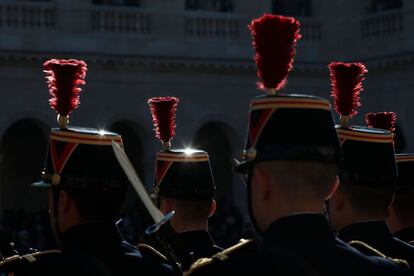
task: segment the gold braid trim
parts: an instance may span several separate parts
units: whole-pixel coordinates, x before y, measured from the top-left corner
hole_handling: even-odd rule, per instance
[[[167,262],[168,262],[168,258],[153,247],[147,244],[142,244],[142,243],[137,245],[138,248],[141,249],[149,251],[158,257],[162,259]]]
[[[48,250],[46,251],[40,251],[33,253],[20,256],[21,255],[14,255],[5,259],[4,260],[0,262],[0,267],[4,265],[12,262],[25,260],[29,262],[33,262],[36,261],[36,257],[43,255],[51,254],[56,253],[61,253],[61,251],[59,250]]]
[[[375,256],[381,257],[400,265],[407,266],[405,267],[410,268],[410,266],[408,262],[406,260],[397,258],[392,258],[388,256],[387,256],[378,250],[371,246],[361,241],[357,240],[353,240],[347,243],[352,246],[356,249],[358,249],[358,246],[360,246],[369,251]]]
[[[228,255],[240,249],[246,245],[252,242],[252,240],[246,239],[241,239],[238,243],[234,245],[215,254],[209,258],[201,258],[194,262],[189,269],[189,270],[184,272],[183,276],[187,276],[191,274],[196,270],[202,267],[212,263],[217,260],[222,261],[223,261],[228,258]]]

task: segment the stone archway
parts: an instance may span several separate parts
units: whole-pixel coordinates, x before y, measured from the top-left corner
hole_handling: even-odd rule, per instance
[[[35,119],[27,118],[16,121],[10,125],[3,135],[0,147],[0,166],[1,200],[0,204],[3,210],[14,210],[21,209],[33,211],[44,209],[47,205],[47,197],[46,192],[31,188],[31,183],[39,180],[43,169],[47,146],[49,128],[43,123]]]
[[[219,200],[228,200],[233,198],[233,175],[232,162],[233,154],[231,141],[227,133],[232,130],[229,126],[224,123],[216,121],[211,122],[207,122],[199,128],[194,137],[192,144],[194,148],[202,149],[208,152],[210,157],[210,161],[214,176],[217,190],[216,197]]]

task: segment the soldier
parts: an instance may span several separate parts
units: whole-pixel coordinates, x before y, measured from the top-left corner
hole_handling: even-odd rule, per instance
[[[162,142],[163,150],[158,153],[156,159],[155,181],[152,195],[160,209],[165,214],[176,211],[170,223],[176,234],[174,238],[176,254],[184,270],[188,269],[191,264],[199,258],[211,256],[223,249],[216,246],[208,231],[208,221],[216,209],[216,203],[214,199],[215,185],[209,161],[208,153],[202,150],[190,149],[171,149],[171,140],[175,135],[175,114],[179,99],[172,97],[152,98],[148,101],[152,114],[156,136]],[[150,244],[143,243],[138,245],[142,252],[151,251]]]
[[[50,217],[61,251],[41,252],[23,256],[15,256],[5,260],[2,264],[1,269],[14,273],[13,275],[136,275],[141,273],[145,275],[168,275],[172,273],[169,267],[144,259],[138,250],[124,240],[118,231],[115,221],[118,216],[126,195],[128,182],[115,156],[111,144],[113,140],[122,146],[122,138],[118,134],[101,130],[68,126],[68,116],[79,104],[80,85],[84,84],[86,65],[82,60],[49,60],[44,64],[51,96],[50,106],[58,112],[59,127],[51,130],[48,153],[41,181],[33,184],[34,187],[45,188],[48,193],[48,202]]]
[[[362,81],[367,71],[362,63],[348,63],[334,62],[329,65],[331,73],[333,92],[337,110],[341,117],[341,124],[336,127],[342,146],[342,157],[339,173],[340,185],[336,192],[329,201],[329,212],[332,225],[338,232],[338,237],[367,254],[406,260],[410,264],[414,264],[414,247],[394,238],[386,224],[385,219],[394,194],[394,185],[397,175],[394,153],[394,141],[393,133],[387,130],[372,128],[377,116],[373,114],[368,114],[369,127],[349,125],[349,121],[356,113],[356,108],[361,105],[359,101],[359,94],[362,89]],[[391,122],[396,119],[390,114],[389,121]],[[402,261],[396,260],[396,262],[405,263]]]
[[[249,243],[241,243],[207,259],[202,259],[193,264],[188,274],[201,275],[215,275],[219,273],[223,275],[364,275],[393,275],[404,273],[403,269],[392,263],[379,258],[367,257],[338,239],[332,231],[324,214],[324,201],[337,188],[336,165],[339,155],[339,142],[335,129],[329,102],[322,98],[306,95],[290,95],[277,93],[286,83],[287,74],[291,70],[295,49],[295,43],[299,36],[299,22],[293,18],[273,15],[265,15],[250,25],[254,41],[258,74],[262,81],[259,85],[268,93],[252,100],[250,108],[250,117],[247,144],[243,160],[237,163],[237,170],[244,174],[247,182],[250,216],[256,227],[263,237],[263,245],[257,250],[249,248]]]
[[[414,174],[414,154],[410,153],[406,153],[404,154],[396,154],[396,162],[398,170],[398,176],[396,184],[395,197],[388,211],[388,215],[386,220],[389,227],[395,237],[413,245],[414,245]]]

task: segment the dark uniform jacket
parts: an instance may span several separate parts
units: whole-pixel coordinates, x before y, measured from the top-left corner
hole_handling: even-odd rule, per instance
[[[346,242],[357,241],[361,241],[378,250],[386,256],[393,258],[406,260],[410,265],[412,270],[414,267],[414,247],[394,237],[385,222],[385,221],[376,220],[374,221],[369,221],[353,224],[346,227],[339,232],[339,237]],[[365,254],[372,255],[369,251],[362,250]]]
[[[398,231],[394,233],[394,236],[399,239],[410,244],[410,245],[414,245],[414,226],[410,226],[412,227],[407,227]]]
[[[183,270],[187,270],[193,262],[200,258],[204,257],[208,257],[213,255],[219,252],[223,249],[215,245],[215,244],[208,231],[202,230],[196,230],[194,231],[189,231],[180,233],[175,235],[174,244],[173,246],[177,257],[181,265]],[[138,245],[143,255],[153,255],[157,257],[157,254],[153,254],[146,245],[142,244]],[[162,254],[165,255],[162,248],[159,248],[157,245],[150,241],[147,241],[147,243]],[[164,257],[159,261],[166,261]]]
[[[339,240],[332,231],[325,217],[321,214],[298,214],[279,219],[272,224],[264,234],[262,246],[256,249],[252,246],[247,245],[234,252],[230,252],[224,256],[220,253],[208,260],[198,260],[186,275],[297,275],[348,275],[405,275],[409,273],[407,269],[384,259],[366,256]]]
[[[100,222],[83,224],[72,227],[62,236],[62,253],[43,254],[38,256],[32,261],[23,258],[21,262],[17,262],[0,266],[0,268],[12,267],[16,276],[21,275],[40,275],[44,276],[49,275],[102,275],[106,276],[119,275],[172,275],[171,269],[165,265],[161,265],[143,257],[137,248],[129,244],[123,239],[114,223],[108,223]]]

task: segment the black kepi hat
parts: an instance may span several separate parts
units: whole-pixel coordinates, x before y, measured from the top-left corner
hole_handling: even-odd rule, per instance
[[[212,171],[210,165],[208,152],[201,150],[188,148],[186,149],[171,149],[171,140],[175,135],[175,115],[179,99],[174,97],[156,97],[148,100],[153,120],[155,133],[162,143],[163,149],[157,153],[156,159],[155,178],[152,197],[156,198],[163,196],[181,199],[212,199],[216,190]]]
[[[57,110],[59,127],[51,129],[48,151],[44,169],[42,173],[42,180],[31,185],[35,187],[52,187],[62,189],[78,189],[103,191],[121,188],[125,189],[127,181],[121,168],[113,152],[111,144],[113,140],[122,146],[122,139],[119,134],[112,132],[90,128],[69,127],[69,114],[78,107],[81,90],[78,86],[85,84],[85,78],[87,67],[85,62],[73,59],[67,60],[52,59],[44,63],[44,68],[50,93],[52,97],[49,102],[52,109]]]
[[[340,171],[339,175],[343,184],[350,185],[354,185],[371,188],[390,188],[393,186],[397,173],[394,156],[394,136],[391,131],[374,127],[375,123],[372,115],[368,115],[368,127],[351,125],[349,123],[350,119],[357,114],[356,108],[361,105],[359,95],[363,89],[362,82],[366,73],[368,72],[362,63],[353,63],[333,62],[329,64],[332,86],[332,94],[335,104],[335,108],[340,116],[340,124],[336,126],[340,141],[342,152],[340,164]]]

